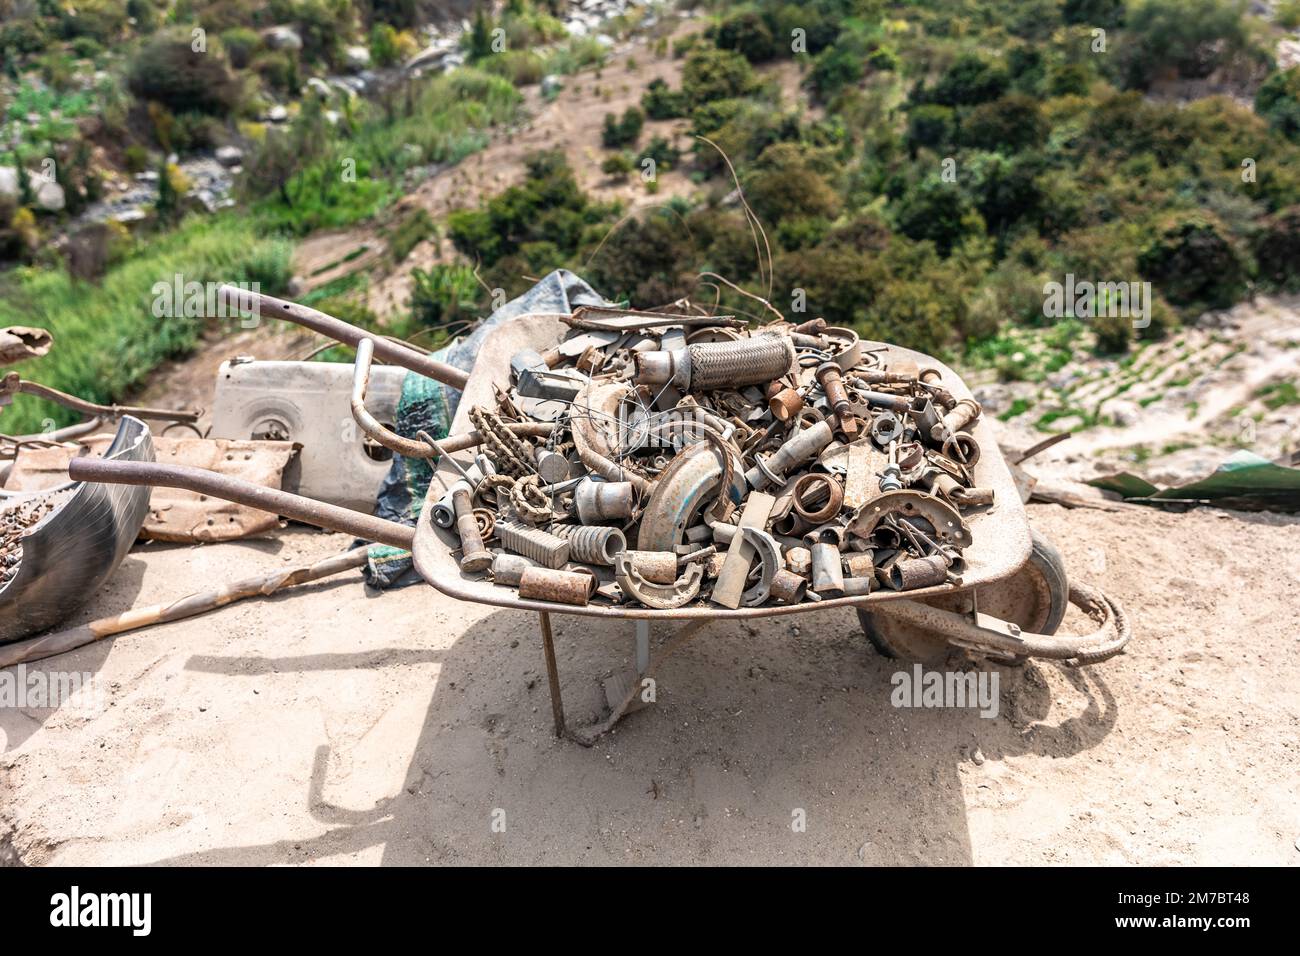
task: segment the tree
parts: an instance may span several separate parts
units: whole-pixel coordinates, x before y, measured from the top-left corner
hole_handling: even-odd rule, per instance
[[[959,56],[940,78],[933,90],[929,91],[929,101],[949,106],[972,105],[999,98],[1006,90],[1010,81],[1007,71],[1001,64],[974,53],[967,53]]]
[[[955,125],[953,110],[949,107],[936,104],[919,104],[910,111],[907,138],[909,148],[914,156],[919,147],[941,151],[951,143],[954,137]]]
[[[1138,267],[1143,275],[1159,286],[1159,291],[1170,303],[1193,310],[1228,308],[1243,296],[1248,285],[1245,260],[1220,223],[1210,215],[1198,211],[1188,214],[1172,214],[1164,219],[1156,235],[1138,255]]]
[[[1015,153],[1042,145],[1049,132],[1049,124],[1043,116],[1037,100],[1021,94],[1010,94],[1000,99],[982,104],[973,109],[962,127],[962,139],[966,145],[979,149]]]
[[[678,118],[686,115],[687,109],[686,97],[681,91],[672,91],[664,80],[657,78],[649,83],[646,91],[641,97],[641,105],[646,115],[653,120],[662,120]]]
[[[914,240],[931,240],[940,255],[947,256],[969,231],[982,232],[982,225],[968,198],[956,184],[944,182],[937,176],[930,176],[918,183],[903,196],[897,208],[896,219],[899,230]]]
[[[1121,48],[1126,81],[1130,86],[1145,88],[1163,74],[1171,72],[1186,78],[1203,78],[1238,59],[1250,59],[1258,56],[1252,45],[1243,16],[1244,4],[1236,0],[1144,0],[1130,7],[1127,26],[1128,40]]]

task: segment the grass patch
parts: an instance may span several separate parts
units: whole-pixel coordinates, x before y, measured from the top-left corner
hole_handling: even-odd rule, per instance
[[[318,229],[339,228],[370,218],[404,193],[403,175],[423,165],[452,165],[486,146],[492,128],[515,120],[523,99],[508,80],[469,67],[426,81],[418,81],[407,96],[393,99],[386,106],[368,105],[353,131],[322,125],[303,137],[304,146],[315,150],[315,155],[287,183],[282,191],[262,190],[265,197],[254,206],[267,227],[301,236]]]
[[[246,218],[228,214],[214,217],[192,218],[170,233],[154,237],[108,271],[98,285],[74,279],[62,268],[20,268],[0,278],[0,325],[32,325],[50,330],[56,343],[48,356],[16,366],[22,376],[101,404],[120,399],[163,360],[185,354],[196,342],[202,330],[202,319],[154,317],[154,285],[180,274],[185,282],[259,282],[263,293],[281,293],[289,279],[291,245],[286,241],[259,237]],[[30,396],[19,396],[0,415],[0,429],[12,435],[40,431],[48,419],[60,426],[79,420],[75,413]]]
[[[1010,420],[1024,413],[1033,407],[1033,403],[1030,399],[1021,397],[1014,399],[1009,408],[998,416],[999,420],[1005,422]]]
[[[1277,410],[1286,406],[1300,404],[1300,392],[1294,382],[1275,382],[1261,388],[1254,393],[1254,397],[1263,401],[1264,405],[1270,410]]]

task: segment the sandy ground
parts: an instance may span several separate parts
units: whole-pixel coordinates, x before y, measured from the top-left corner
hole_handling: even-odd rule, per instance
[[[1031,505],[1032,522],[1062,547],[1071,575],[1102,585],[1130,609],[1136,635],[1128,654],[1088,669],[1042,664],[1000,669],[1000,716],[985,720],[972,711],[893,709],[889,700],[896,665],[871,651],[850,613],[840,611],[742,626],[711,625],[663,665],[657,703],[630,716],[591,750],[554,738],[539,640],[532,616],[455,603],[422,586],[381,594],[366,590],[357,577],[118,639],[36,667],[88,672],[99,700],[54,711],[0,709],[0,837],[28,864],[816,863],[1300,864],[1300,582],[1300,519],[1203,511],[1178,516],[1139,509],[1116,514]],[[293,529],[271,540],[203,547],[139,546],[92,607],[97,615],[179,595],[197,584],[340,550],[344,537]],[[603,709],[598,678],[631,663],[632,629],[561,618],[556,641],[570,721],[592,721]],[[799,810],[808,822],[804,833],[790,826]]]

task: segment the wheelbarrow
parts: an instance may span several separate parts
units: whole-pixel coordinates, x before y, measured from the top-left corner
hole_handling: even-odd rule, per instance
[[[78,477],[94,480],[170,484],[269,509],[298,520],[409,548],[421,578],[439,591],[459,600],[537,614],[557,735],[588,746],[639,702],[644,679],[653,674],[649,624],[654,620],[683,622],[678,631],[661,646],[659,660],[681,645],[704,623],[798,614],[853,607],[871,644],[886,657],[935,663],[958,647],[1006,663],[1037,657],[1087,664],[1118,654],[1129,640],[1129,626],[1120,605],[1097,589],[1069,582],[1057,549],[1031,529],[1016,486],[987,423],[979,421],[972,434],[984,451],[974,465],[974,483],[994,491],[994,503],[965,514],[972,535],[960,580],[909,591],[883,591],[796,604],[729,609],[700,601],[670,610],[596,603],[580,606],[520,597],[517,592],[463,572],[455,553],[461,546],[455,531],[435,524],[432,507],[424,507],[414,529],[288,494],[253,487],[191,469],[162,466],[119,466],[109,462],[80,463]],[[387,432],[364,413],[364,383],[371,353],[381,350],[363,331],[306,308],[260,295],[254,303],[264,313],[299,322],[361,348],[353,409],[360,426],[375,439],[403,453],[432,449],[439,453],[431,497],[459,481],[468,465],[455,454],[476,444],[469,409],[492,404],[494,385],[509,381],[511,357],[525,349],[546,350],[569,331],[557,314],[527,314],[497,327],[484,340],[469,378],[391,342],[382,345],[383,358],[464,390],[448,440],[416,442]],[[611,714],[592,728],[571,728],[565,719],[551,623],[553,613],[633,621],[636,636],[635,673],[606,686]],[[941,373],[942,385],[960,400],[971,394],[956,372],[930,356],[882,342],[870,347],[888,351],[887,359],[910,360]],[[1070,602],[1097,624],[1094,633],[1076,637],[1054,637]]]

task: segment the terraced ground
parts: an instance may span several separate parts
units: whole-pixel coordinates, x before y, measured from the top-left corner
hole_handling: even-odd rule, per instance
[[[1029,380],[998,384],[993,369],[973,370],[980,398],[1005,427],[1008,444],[1026,446],[1052,432],[1071,431],[1073,437],[1035,459],[1035,467],[1059,466],[1067,476],[1082,479],[1120,468],[1137,471],[1158,482],[1184,480],[1209,471],[1239,447],[1273,460],[1300,446],[1300,298],[1263,296],[1224,312],[1209,314],[1165,340],[1142,345],[1121,360],[1098,358],[1086,350],[1084,329],[1067,342],[1052,333],[1026,333],[1019,346],[1025,358],[1019,363]]]

